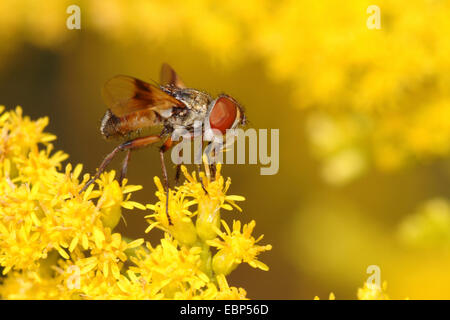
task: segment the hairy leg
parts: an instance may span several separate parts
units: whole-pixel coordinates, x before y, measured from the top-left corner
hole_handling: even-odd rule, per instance
[[[169,150],[172,146],[173,145],[173,141],[169,137],[161,147],[160,150],[160,157],[162,172],[163,172],[164,186],[166,194],[166,213],[168,220],[169,225],[173,224],[170,217],[168,210],[169,204],[169,185],[168,176],[165,164],[164,157],[164,153]]]
[[[100,165],[94,177],[89,180],[81,190],[80,193],[84,192],[93,182],[98,179],[101,174],[119,151],[129,150],[129,151],[140,148],[144,147],[157,142],[161,140],[160,136],[154,135],[143,137],[130,140],[118,146],[110,153],[106,156]],[[128,164],[129,157],[129,153],[127,156],[128,160],[126,161]]]
[[[181,173],[181,164],[177,164],[176,168],[175,181],[175,182],[176,187],[179,183],[179,181]]]
[[[119,180],[119,184],[122,185],[122,182],[125,177],[126,177],[127,171],[128,166],[131,154],[132,149],[128,149],[122,165],[122,168]]]

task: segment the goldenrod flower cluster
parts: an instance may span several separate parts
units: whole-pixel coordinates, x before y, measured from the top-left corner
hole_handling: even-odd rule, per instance
[[[238,265],[245,261],[252,267],[268,270],[267,266],[257,259],[258,254],[271,249],[271,245],[261,246],[256,244],[262,237],[255,239],[252,235],[254,221],[241,227],[240,221],[234,221],[232,231],[222,219],[220,210],[240,209],[234,201],[242,201],[244,197],[225,195],[230,185],[230,179],[226,180],[220,175],[220,165],[213,180],[209,174],[201,173],[202,185],[194,174],[190,174],[183,168],[186,179],[183,185],[169,192],[169,214],[173,224],[168,223],[165,205],[166,194],[158,178],[155,179],[159,201],[153,205],[144,205],[130,200],[131,194],[143,187],[127,184],[126,179],[120,186],[113,171],[105,173],[84,192],[80,191],[89,178],[88,173],[81,177],[82,166],[67,164],[63,170],[62,163],[68,156],[61,151],[53,152],[52,142],[56,137],[43,131],[48,122],[47,117],[34,121],[22,115],[22,108],[7,112],[1,106],[0,118],[0,266],[2,275],[0,287],[0,298],[7,299],[246,299],[246,290],[229,286],[226,277]],[[123,209],[136,209],[154,211],[146,217],[150,224],[146,231],[156,227],[164,230],[164,238],[155,247],[141,239],[130,240],[113,230],[121,218]]]

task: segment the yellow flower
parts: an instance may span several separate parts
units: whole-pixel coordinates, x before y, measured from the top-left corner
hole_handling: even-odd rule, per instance
[[[132,257],[131,259],[136,266],[129,269],[136,274],[139,274],[141,280],[144,284],[148,284],[164,293],[164,298],[174,298],[175,294],[188,291],[193,295],[204,287],[210,280],[208,276],[201,270],[201,247],[196,247],[188,248],[183,246],[179,247],[177,241],[172,239],[166,233],[166,237],[162,239],[160,244],[154,248],[147,244],[147,251],[143,249],[137,251],[137,258]]]
[[[218,275],[217,276],[217,280],[219,288],[219,291],[217,292],[216,299],[221,300],[242,300],[246,299],[246,292],[243,288],[229,287],[228,283],[225,276],[226,275],[220,274]]]
[[[369,283],[365,282],[363,287],[362,288],[358,288],[357,295],[358,300],[389,300],[389,296],[386,294],[387,282],[383,282],[383,283],[382,287],[379,286],[373,283]],[[329,300],[336,300],[335,296],[333,292],[332,291],[329,295]],[[319,296],[315,296],[313,300],[320,300]]]
[[[72,165],[68,163],[64,172],[60,172],[61,163],[68,156],[61,152],[52,153],[53,147],[49,142],[56,137],[42,131],[48,123],[46,117],[35,122],[26,117],[22,117],[22,111],[19,107],[14,110],[0,115],[0,131],[3,135],[0,143],[2,152],[0,156],[0,215],[0,266],[4,267],[3,274],[7,274],[11,269],[24,270],[37,270],[42,259],[46,259],[49,252],[56,249],[65,260],[79,246],[85,250],[94,248],[99,235],[104,234],[106,225],[102,222],[115,207],[115,214],[120,217],[120,208],[144,208],[144,206],[128,200],[130,191],[140,190],[140,186],[123,186],[119,188],[117,182],[113,180],[114,173],[104,174],[98,182],[99,190],[93,190],[93,186],[80,196],[79,191],[88,178],[87,174],[80,183],[79,178],[83,167],[79,164],[72,171]],[[39,144],[44,144],[45,150],[39,150]],[[96,204],[91,200],[99,198]],[[124,201],[123,194],[128,194]]]
[[[177,191],[169,190],[169,213],[172,224],[170,226],[166,210],[166,194],[159,178],[155,177],[154,181],[157,188],[156,194],[159,200],[155,205],[147,205],[147,208],[152,210],[156,213],[145,216],[145,218],[149,218],[150,224],[145,232],[148,233],[155,227],[171,232],[180,243],[188,245],[193,245],[197,239],[197,234],[191,218],[194,214],[188,209],[197,202],[193,200],[188,200],[185,193],[179,190]]]
[[[365,282],[363,288],[358,288],[357,296],[359,300],[389,300],[389,296],[385,293],[385,291],[387,287],[387,282],[383,282],[383,283],[382,287],[372,283],[369,283]]]
[[[76,265],[80,267],[81,275],[95,269],[102,273],[103,277],[108,278],[111,274],[113,278],[118,280],[120,277],[120,271],[124,263],[127,259],[126,250],[140,246],[144,242],[143,239],[139,239],[127,244],[121,237],[122,236],[118,233],[111,234],[110,229],[106,229],[103,232],[95,228],[94,233],[94,240],[96,245],[97,246],[90,251],[90,257],[76,260]]]
[[[183,275],[179,280],[161,284],[165,296],[180,299],[191,299],[200,297],[213,299],[228,298],[245,298],[246,294],[244,289],[229,288],[225,276],[240,263],[246,262],[255,267],[268,270],[266,265],[255,259],[261,251],[270,250],[271,246],[259,246],[255,245],[262,237],[256,240],[250,235],[254,227],[254,222],[244,226],[244,231],[240,233],[240,224],[234,223],[239,230],[234,230],[232,234],[225,223],[226,234],[220,231],[220,209],[230,210],[234,207],[241,211],[234,201],[244,201],[244,197],[226,194],[231,184],[231,179],[225,180],[221,175],[221,165],[217,164],[216,175],[212,178],[209,171],[200,172],[199,179],[194,171],[191,175],[183,165],[181,169],[186,179],[181,186],[169,190],[168,211],[172,224],[169,223],[166,211],[166,193],[158,177],[154,179],[157,189],[156,194],[159,200],[155,205],[147,205],[154,213],[145,217],[149,219],[148,233],[155,227],[165,230],[165,240],[155,249],[148,247],[151,253],[146,253],[140,249],[138,257],[148,262],[144,264],[135,258],[131,258],[139,268],[130,268],[136,274],[147,274],[156,275],[155,271],[161,268],[161,279],[163,273],[174,272],[167,270],[168,266],[178,266],[177,274]],[[188,273],[180,262],[169,262],[173,259],[177,260],[179,252],[186,252],[183,261],[191,261]],[[224,273],[224,268],[217,268],[224,262],[218,263],[220,257],[226,255],[232,267]],[[209,245],[224,247],[213,258]],[[183,280],[186,274],[198,275],[194,284],[189,280]],[[156,267],[152,265],[148,266],[149,261],[158,261],[161,266]],[[147,277],[144,283],[155,283],[156,279]],[[158,259],[142,258],[148,255],[153,256],[159,253]],[[221,234],[228,243],[215,239]],[[169,234],[174,237],[177,241],[171,240]],[[151,273],[142,269],[151,269]]]
[[[5,278],[0,286],[0,296],[2,299],[17,300],[41,300],[70,299],[72,298],[72,294],[60,288],[60,279],[55,277],[44,277],[33,271],[29,271],[27,272],[14,272],[6,278]]]
[[[220,209],[232,210],[232,206],[241,209],[233,202],[245,199],[243,197],[225,195],[230,185],[230,178],[226,182],[220,174],[220,164],[215,179],[211,179],[208,172],[200,175],[204,185],[182,167],[186,180],[182,186],[168,192],[170,225],[165,206],[167,196],[159,179],[155,177],[156,193],[159,200],[156,204],[146,206],[130,200],[131,193],[143,187],[128,185],[126,178],[121,185],[116,181],[114,171],[104,173],[81,194],[80,190],[90,177],[86,173],[81,180],[82,166],[67,164],[62,172],[62,162],[68,157],[63,152],[53,152],[52,136],[42,132],[47,121],[34,122],[21,116],[21,108],[0,115],[0,130],[3,134],[0,158],[0,264],[6,276],[0,285],[0,298],[9,299],[243,299],[247,296],[244,289],[229,286],[223,272],[215,272],[211,249],[205,239],[215,239],[219,233],[228,243],[233,243],[231,252],[234,266],[242,262],[267,270],[265,265],[256,260],[256,254],[271,247],[254,246],[257,241],[250,236],[255,222],[245,226],[242,234],[237,230],[223,234],[215,220],[220,219]],[[164,231],[164,238],[154,247],[142,239],[130,240],[124,238],[120,233],[111,231],[119,222],[123,209],[152,209],[154,213],[145,216],[149,223],[148,232],[157,227]],[[222,245],[218,239],[213,245]],[[204,235],[212,230],[215,234]]]
[[[224,180],[221,174],[221,164],[217,163],[216,172],[215,177],[211,177],[207,169],[206,173],[201,172],[200,175],[201,184],[197,179],[195,173],[190,175],[183,165],[181,169],[187,180],[184,185],[180,187],[180,190],[190,197],[193,197],[198,205],[196,225],[198,236],[204,241],[216,238],[216,228],[220,227],[220,209],[231,211],[233,207],[242,212],[240,207],[234,201],[244,201],[245,197],[234,195],[225,195],[231,184],[231,179]],[[204,168],[208,168],[207,163]]]
[[[145,210],[145,206],[137,202],[128,200],[131,196],[130,192],[141,190],[143,186],[126,185],[128,179],[123,179],[121,187],[116,179],[115,181],[115,171],[110,171],[112,172],[102,174],[97,182],[100,190],[92,191],[91,196],[92,198],[99,197],[96,207],[101,210],[101,218],[104,225],[112,229],[117,225],[121,217],[122,209],[120,208],[124,208],[132,210],[134,208]],[[124,199],[124,195],[126,195],[125,201]]]
[[[246,262],[251,266],[266,271],[270,268],[259,260],[257,260],[257,256],[262,252],[273,249],[271,245],[259,246],[261,245],[255,245],[263,238],[263,234],[257,239],[251,236],[251,234],[256,224],[253,219],[250,223],[244,225],[241,233],[241,222],[233,220],[233,230],[231,231],[226,222],[222,220],[222,224],[226,231],[225,233],[216,228],[216,233],[224,240],[215,239],[206,242],[210,245],[218,248],[219,250],[213,258],[213,270],[218,274],[223,274],[228,275],[239,263]]]
[[[336,300],[335,296],[333,292],[332,291],[329,295],[329,300]],[[320,299],[317,295],[316,297],[315,295],[314,300],[320,300]]]
[[[160,200],[154,205],[147,205],[147,207],[156,213],[149,215],[145,217],[152,219],[146,232],[150,232],[155,226],[174,235],[177,240],[186,245],[193,245],[199,236],[202,241],[216,238],[216,233],[215,228],[220,227],[220,209],[230,210],[234,207],[240,211],[242,210],[235,203],[235,201],[242,201],[246,198],[239,196],[226,194],[231,183],[230,178],[225,182],[220,173],[222,165],[218,164],[215,179],[213,179],[207,174],[201,173],[200,176],[202,183],[198,181],[195,172],[192,175],[188,173],[186,167],[182,166],[181,169],[187,181],[175,190],[169,190],[169,215],[172,223],[170,226],[166,210],[166,194],[159,178],[155,177],[155,183],[157,187],[156,195]],[[193,212],[188,209],[193,205],[197,205],[197,210]],[[196,221],[194,226],[192,219],[196,215]]]

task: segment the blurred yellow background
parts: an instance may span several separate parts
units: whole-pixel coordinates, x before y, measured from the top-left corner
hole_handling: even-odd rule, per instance
[[[311,299],[316,295],[326,298],[332,290],[338,299],[353,299],[367,277],[366,268],[370,265],[379,265],[382,280],[388,283],[387,291],[392,298],[450,299],[450,40],[450,3],[444,0],[378,1],[305,1],[239,0],[223,1],[111,0],[72,1],[60,0],[1,0],[0,10],[0,103],[10,109],[19,104],[31,118],[50,116],[49,132],[59,135],[55,145],[70,154],[71,163],[84,163],[85,171],[93,173],[102,159],[116,144],[102,139],[98,124],[106,109],[99,92],[105,81],[116,74],[128,74],[148,81],[157,80],[161,63],[169,62],[188,85],[216,95],[225,91],[242,103],[253,128],[280,129],[280,171],[275,176],[261,176],[258,165],[224,165],[223,174],[233,179],[231,193],[243,195],[248,199],[242,205],[245,223],[255,218],[258,230],[274,248],[261,259],[271,267],[269,272],[250,272],[250,267],[241,267],[231,275],[230,284],[244,287],[252,299]],[[156,148],[149,148],[133,154],[128,176],[131,184],[142,184],[145,188],[134,196],[134,200],[149,203],[155,200],[153,176],[161,174]],[[118,229],[132,238],[144,234],[143,215],[128,213]],[[67,8],[71,3],[81,7],[81,30],[70,30],[66,28]],[[381,29],[369,29],[367,25],[369,4],[380,7]],[[121,159],[116,159],[109,168],[118,168]]]

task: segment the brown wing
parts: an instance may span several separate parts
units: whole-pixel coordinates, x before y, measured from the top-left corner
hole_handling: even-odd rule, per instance
[[[186,88],[185,84],[171,66],[166,63],[163,63],[161,67],[160,78],[161,84],[164,85],[172,85],[179,88]]]
[[[114,115],[120,117],[145,109],[151,109],[156,111],[169,109],[173,107],[184,107],[184,104],[180,101],[171,96],[156,86],[150,84],[138,79],[131,77],[122,75],[118,75],[107,81],[104,86],[102,92],[103,99]]]

